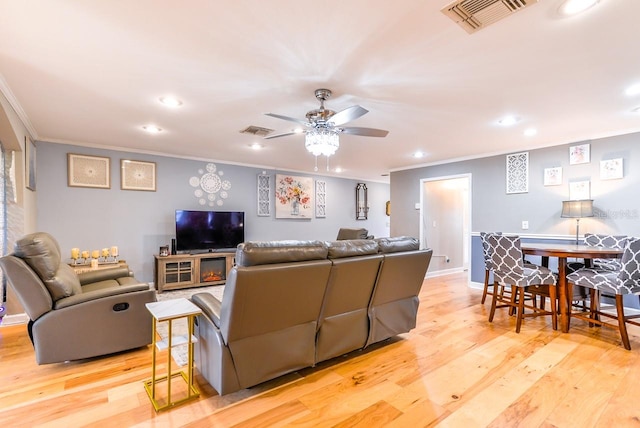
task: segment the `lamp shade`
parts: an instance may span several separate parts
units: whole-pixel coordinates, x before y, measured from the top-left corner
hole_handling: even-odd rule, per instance
[[[568,201],[562,201],[562,208],[561,217],[566,218],[575,218],[592,217],[594,216],[593,209],[593,200],[572,200]]]

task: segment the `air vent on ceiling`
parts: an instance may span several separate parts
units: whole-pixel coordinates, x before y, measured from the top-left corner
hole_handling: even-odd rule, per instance
[[[240,131],[240,133],[243,133],[255,135],[263,137],[267,136],[269,134],[275,130],[256,126],[249,126],[243,130]]]
[[[442,12],[453,20],[470,34],[484,28],[489,25],[494,23],[537,2],[539,0],[459,0],[445,7]]]

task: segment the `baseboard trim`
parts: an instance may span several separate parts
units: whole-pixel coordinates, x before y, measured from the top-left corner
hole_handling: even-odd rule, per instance
[[[19,314],[5,315],[2,319],[1,324],[0,322],[0,327],[5,326],[18,325],[23,324],[27,324],[29,320],[29,317],[25,314],[27,313],[23,313]]]
[[[460,273],[465,271],[465,269],[461,267],[457,268],[442,270],[432,272],[428,272],[425,277],[425,278],[429,278],[442,276],[454,273]]]

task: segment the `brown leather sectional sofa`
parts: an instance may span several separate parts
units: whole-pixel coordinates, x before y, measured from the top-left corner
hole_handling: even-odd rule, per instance
[[[195,294],[191,300],[204,311],[196,320],[196,367],[219,394],[227,394],[365,347],[415,328],[419,292],[432,255],[431,249],[420,250],[416,238],[398,237],[369,240],[245,242],[237,248],[236,265],[228,274],[222,303],[206,292]]]

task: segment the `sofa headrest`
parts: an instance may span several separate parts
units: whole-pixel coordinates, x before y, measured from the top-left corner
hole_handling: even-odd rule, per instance
[[[54,301],[76,294],[81,292],[81,286],[77,276],[71,267],[61,262],[60,248],[57,242],[50,234],[43,232],[37,232],[25,236],[17,241],[14,248],[14,255],[22,259],[33,269],[43,282],[49,291]]]
[[[333,259],[357,256],[370,255],[378,253],[378,244],[375,240],[359,239],[354,239],[350,240],[339,240],[327,242],[328,248],[328,258]]]
[[[236,265],[245,267],[257,265],[280,263],[327,259],[328,249],[326,243],[319,241],[308,241],[284,240],[282,241],[252,241],[243,243],[238,246],[236,253]]]
[[[378,243],[380,253],[390,253],[408,251],[419,250],[419,243],[418,239],[412,237],[404,236],[398,237],[392,237],[378,238],[374,240]]]

